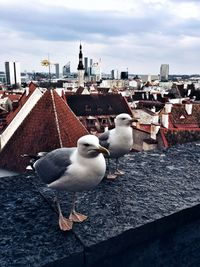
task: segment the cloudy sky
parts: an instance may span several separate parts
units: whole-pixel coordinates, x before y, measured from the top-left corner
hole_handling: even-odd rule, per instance
[[[79,46],[81,40],[83,51],[83,56],[97,61],[101,58],[102,71],[109,74],[112,68],[123,71],[128,69],[129,73],[142,74],[158,74],[162,63],[170,64],[170,74],[189,74],[200,73],[200,0],[103,0],[99,1],[89,0],[0,0],[0,70],[4,70],[4,61],[21,61],[21,71],[47,71],[40,61],[49,57],[52,63],[58,63],[62,66],[70,61],[72,71],[77,71]]]

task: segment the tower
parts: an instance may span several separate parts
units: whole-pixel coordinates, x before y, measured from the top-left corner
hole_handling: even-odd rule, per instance
[[[168,81],[169,71],[169,64],[161,64],[160,71],[160,80],[163,81]]]
[[[85,77],[88,77],[89,76],[88,69],[88,58],[86,57],[84,57],[84,63],[85,73]]]
[[[79,52],[79,62],[77,70],[78,70],[78,87],[84,87],[84,73],[83,58],[82,50],[82,46],[80,43]]]
[[[70,76],[71,72],[70,67],[70,63],[71,65],[70,61],[65,65],[63,67],[63,76]]]
[[[21,84],[21,80],[20,63],[18,62],[5,62],[5,66],[6,78],[7,84],[12,85],[18,85],[16,84],[20,85]]]
[[[59,64],[57,63],[53,64],[55,65],[55,74],[57,79],[58,79],[60,75],[59,72]]]

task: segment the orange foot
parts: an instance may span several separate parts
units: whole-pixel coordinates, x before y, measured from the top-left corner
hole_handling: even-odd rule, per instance
[[[117,178],[117,175],[113,173],[114,174],[109,173],[106,177],[108,179],[113,180]]]
[[[126,173],[122,171],[117,169],[115,172],[116,175],[124,175]]]
[[[87,218],[88,217],[84,215],[76,212],[74,211],[72,212],[71,213],[69,217],[70,220],[74,222],[82,222],[86,220]]]
[[[73,224],[72,220],[66,218],[62,216],[60,216],[59,219],[59,226],[62,231],[68,231],[72,229]]]

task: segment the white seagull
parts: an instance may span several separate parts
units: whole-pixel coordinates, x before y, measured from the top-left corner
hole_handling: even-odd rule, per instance
[[[125,173],[119,170],[118,169],[118,159],[128,153],[129,153],[133,146],[133,134],[131,124],[132,126],[133,119],[129,114],[123,113],[116,116],[115,121],[115,128],[112,129],[105,132],[99,136],[99,141],[101,145],[109,150],[110,154],[108,157],[108,169],[109,167],[109,158],[115,158],[116,160],[116,165],[114,174],[111,174],[110,170],[109,168],[109,173],[107,176],[108,179],[114,179],[118,176],[116,175],[121,175]]]
[[[109,155],[109,151],[105,148],[100,145],[97,137],[93,135],[86,135],[79,138],[77,143],[77,147],[69,148],[62,148],[56,149],[50,152],[43,156],[34,163],[33,167],[38,175],[49,187],[57,190],[74,192],[75,197],[75,192],[79,192],[91,189],[98,185],[104,177],[106,169],[106,164],[105,159],[102,153]],[[75,198],[74,196],[71,212],[69,218],[64,217],[61,211],[60,205],[57,199],[56,200],[59,216],[59,223],[60,229],[64,231],[72,229],[73,222],[83,222],[88,217],[75,211]]]

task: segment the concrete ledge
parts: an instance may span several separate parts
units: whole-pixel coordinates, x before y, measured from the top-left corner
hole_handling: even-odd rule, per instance
[[[66,262],[71,266],[81,266],[83,259],[83,247],[72,232],[66,233],[60,232],[57,226],[57,215],[39,193],[33,184],[30,178],[28,178],[24,175],[0,179],[0,189],[1,193],[0,210],[1,210],[0,217],[0,262],[1,267],[16,266],[60,266],[59,263]]]
[[[36,176],[28,174],[18,176],[2,178],[0,184],[1,194],[0,206],[1,210],[0,219],[0,231],[1,235],[0,246],[0,258],[1,266],[77,266],[132,266],[160,266],[163,262],[167,264],[163,266],[186,266],[200,262],[200,256],[198,252],[192,259],[189,255],[200,248],[200,229],[198,220],[200,219],[200,182],[199,178],[200,168],[200,144],[191,143],[186,145],[173,147],[167,150],[150,152],[134,153],[128,155],[121,160],[121,168],[127,172],[114,181],[103,180],[101,184],[93,190],[78,195],[77,210],[89,216],[88,220],[81,224],[75,224],[71,233],[63,233],[58,229],[57,220],[57,215],[51,206],[53,197],[53,192],[45,187]],[[64,214],[68,214],[70,206],[70,194],[60,194]]]

